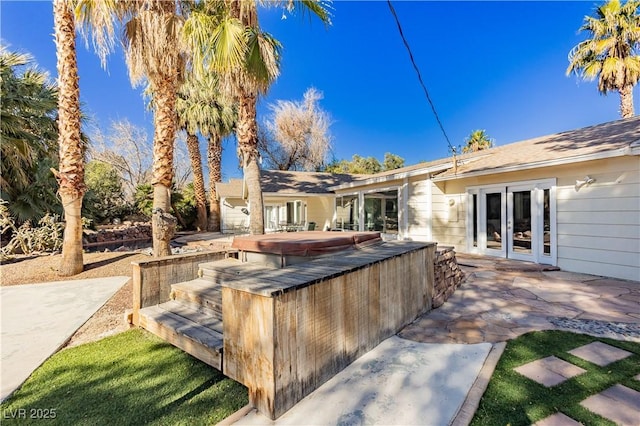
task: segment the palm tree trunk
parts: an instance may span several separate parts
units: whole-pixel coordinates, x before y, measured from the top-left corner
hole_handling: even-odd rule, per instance
[[[84,157],[85,151],[80,132],[81,121],[75,40],[75,24],[73,15],[66,0],[54,0],[54,26],[57,55],[58,87],[59,92],[58,105],[59,157],[59,172],[55,172],[59,185],[59,191],[63,205],[66,223],[63,240],[62,257],[59,274],[63,276],[70,276],[82,272],[83,268],[82,233],[81,204],[86,188],[84,181]]]
[[[633,85],[626,85],[620,89],[620,110],[622,118],[629,118],[635,115],[634,109],[633,96]]]
[[[208,149],[207,156],[209,172],[209,209],[208,230],[214,232],[220,232],[220,205],[217,199],[216,183],[221,182],[222,180],[221,168],[222,152],[222,142],[219,135],[211,134],[208,140]]]
[[[175,221],[168,213],[171,207],[170,198],[170,190],[173,178],[173,148],[176,130],[175,102],[176,98],[177,74],[156,78],[153,85],[156,103],[154,114],[153,184],[154,188],[153,213],[152,217],[153,235],[153,249],[154,257],[166,256],[171,254],[170,241],[175,231]]]
[[[257,162],[258,154],[256,112],[256,106],[257,96],[242,91],[238,99],[238,118],[236,132],[238,143],[242,158],[244,177],[247,185],[249,201],[250,221],[249,231],[253,235],[264,234],[263,197],[260,182],[260,170]]]
[[[199,146],[198,136],[187,132],[187,139],[186,141],[191,164],[193,173],[193,182],[196,201],[197,215],[196,226],[198,231],[205,231],[207,228],[207,217],[206,194],[202,169],[202,161]]]

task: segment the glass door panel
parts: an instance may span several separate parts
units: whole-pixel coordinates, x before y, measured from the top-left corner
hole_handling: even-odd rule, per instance
[[[504,228],[503,201],[504,193],[500,192],[493,193],[485,193],[485,208],[486,206],[484,228],[486,236],[486,249],[500,251],[504,251],[503,241],[504,233]]]
[[[509,191],[509,198],[510,204],[508,221],[509,223],[509,240],[511,244],[510,252],[525,254],[532,254],[532,243],[537,237],[535,228],[532,227],[531,190],[525,191]]]

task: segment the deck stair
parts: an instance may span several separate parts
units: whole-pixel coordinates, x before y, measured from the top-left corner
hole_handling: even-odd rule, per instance
[[[171,285],[170,300],[154,306],[146,307],[140,310],[140,326],[153,333],[204,362],[222,371],[223,331],[223,317],[221,283],[226,280],[237,280],[264,271],[265,267],[243,263],[234,258],[199,264],[199,278]]]

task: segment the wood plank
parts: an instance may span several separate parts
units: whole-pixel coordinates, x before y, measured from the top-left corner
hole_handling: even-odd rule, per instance
[[[330,316],[331,322],[331,328],[334,337],[333,342],[333,356],[331,362],[331,377],[346,367],[351,361],[348,359],[345,348],[345,310],[349,308],[346,307],[343,290],[345,286],[346,276],[344,275],[330,279],[331,291],[331,308],[334,313]]]
[[[326,381],[333,375],[330,371],[330,367],[334,356],[334,348],[335,330],[332,329],[333,323],[331,318],[333,314],[331,292],[331,281],[324,281],[314,285],[314,293],[315,315],[314,321],[315,349],[315,372],[316,376],[315,380],[317,387]]]
[[[199,305],[214,312],[218,315],[218,319],[222,320],[223,308],[221,289],[210,289],[198,291],[180,286],[174,286],[172,292],[173,301],[183,302],[194,305]]]
[[[367,269],[368,275],[368,290],[367,288],[369,302],[368,305],[368,340],[366,350],[368,351],[372,349],[381,342],[380,331],[382,327],[381,312],[381,299],[380,276],[380,264],[369,265]]]
[[[258,410],[273,419],[275,411],[274,340],[274,299],[240,291],[225,287],[222,291],[223,306],[229,306],[231,309],[225,309],[224,328],[224,345],[223,372],[229,377],[246,385],[249,389],[249,400]]]
[[[383,340],[391,334],[390,317],[390,300],[391,294],[389,286],[388,273],[389,261],[381,262],[379,268],[379,281],[380,289],[379,296],[380,308],[379,317],[380,321],[379,334],[379,339]]]
[[[316,361],[316,350],[317,342],[314,325],[316,320],[315,301],[314,295],[316,286],[309,286],[296,291],[297,315],[296,319],[297,325],[296,329],[297,353],[297,366],[301,395],[306,396],[317,388],[315,371]]]
[[[274,344],[275,348],[274,359],[275,391],[274,416],[278,417],[285,412],[303,397],[298,374],[298,368],[297,313],[297,302],[295,293],[291,292],[279,296],[275,301],[274,309],[275,313],[274,330]]]
[[[170,343],[209,365],[222,371],[222,352],[223,340],[221,335],[187,320],[181,317],[166,311],[156,306],[143,308],[140,312],[140,326],[153,333]]]
[[[213,330],[221,334],[223,333],[223,325],[222,321],[217,313],[201,306],[188,305],[174,301],[170,301],[159,305],[158,306],[166,311],[171,312],[198,324]]]

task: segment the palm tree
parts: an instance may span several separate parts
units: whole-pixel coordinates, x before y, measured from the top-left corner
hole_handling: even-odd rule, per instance
[[[476,152],[481,150],[490,148],[493,144],[493,140],[487,135],[485,130],[474,130],[465,140],[465,145],[462,149],[463,153]]]
[[[71,276],[83,271],[82,224],[81,213],[82,201],[86,188],[84,181],[84,163],[85,145],[81,137],[81,118],[75,42],[75,22],[73,14],[68,0],[54,0],[53,4],[54,14],[54,27],[57,56],[58,86],[59,94],[58,98],[59,170],[54,172],[59,184],[59,192],[63,206],[66,224],[63,238],[62,259],[59,274],[63,276]]]
[[[219,231],[219,207],[215,191],[215,183],[221,180],[221,159],[222,149],[221,140],[232,131],[235,120],[235,112],[230,102],[223,97],[218,88],[218,78],[213,74],[208,74],[197,80],[194,75],[189,75],[182,84],[176,104],[180,129],[187,131],[187,145],[192,166],[194,188],[198,212],[197,226],[199,230]],[[210,220],[207,221],[206,195],[197,132],[208,138],[208,155],[210,198]]]
[[[184,20],[177,0],[140,0],[136,1],[100,0],[79,0],[76,11],[83,24],[93,29],[92,36],[96,49],[103,60],[113,47],[114,16],[123,24],[123,44],[131,81],[135,87],[146,79],[154,98],[154,131],[152,184],[154,188],[153,221],[153,251],[155,257],[171,254],[170,240],[174,233],[176,221],[169,213],[171,207],[170,200],[170,190],[173,178],[173,153],[176,130],[176,119],[175,108],[177,92],[185,68],[184,49],[180,36]]]
[[[0,198],[8,202],[8,207],[11,212],[20,222],[30,219],[38,219],[57,205],[58,201],[55,195],[58,185],[50,171],[50,167],[57,167],[58,147],[58,126],[57,122],[58,96],[57,87],[49,79],[47,74],[38,70],[30,55],[10,52],[4,47],[0,47],[1,111],[0,142]]]
[[[566,71],[567,75],[574,73],[586,80],[598,79],[598,90],[605,95],[610,91],[617,91],[620,95],[620,111],[622,118],[634,117],[633,92],[633,87],[640,79],[640,58],[638,54],[640,47],[640,16],[639,12],[640,2],[629,0],[626,4],[622,5],[619,0],[611,0],[596,9],[596,17],[586,16],[581,31],[587,31],[590,37],[574,47],[569,54],[569,60],[570,64]]]
[[[229,88],[238,108],[238,119],[236,127],[236,135],[239,153],[249,196],[250,224],[250,234],[264,234],[263,202],[260,177],[256,115],[256,103],[259,95],[264,94],[279,74],[280,43],[267,33],[261,30],[258,18],[258,0],[227,0],[223,2],[205,2],[205,7],[216,8],[224,7],[224,13],[216,24],[215,30],[211,31],[212,19],[199,11],[194,11],[185,27],[185,38],[195,52],[199,52],[200,57],[194,57],[194,63],[203,65],[203,69],[197,71],[203,74],[205,66],[218,73]],[[265,5],[282,5],[290,11],[296,8],[313,13],[325,23],[329,23],[329,12],[320,1],[292,1],[270,2],[264,1]]]

